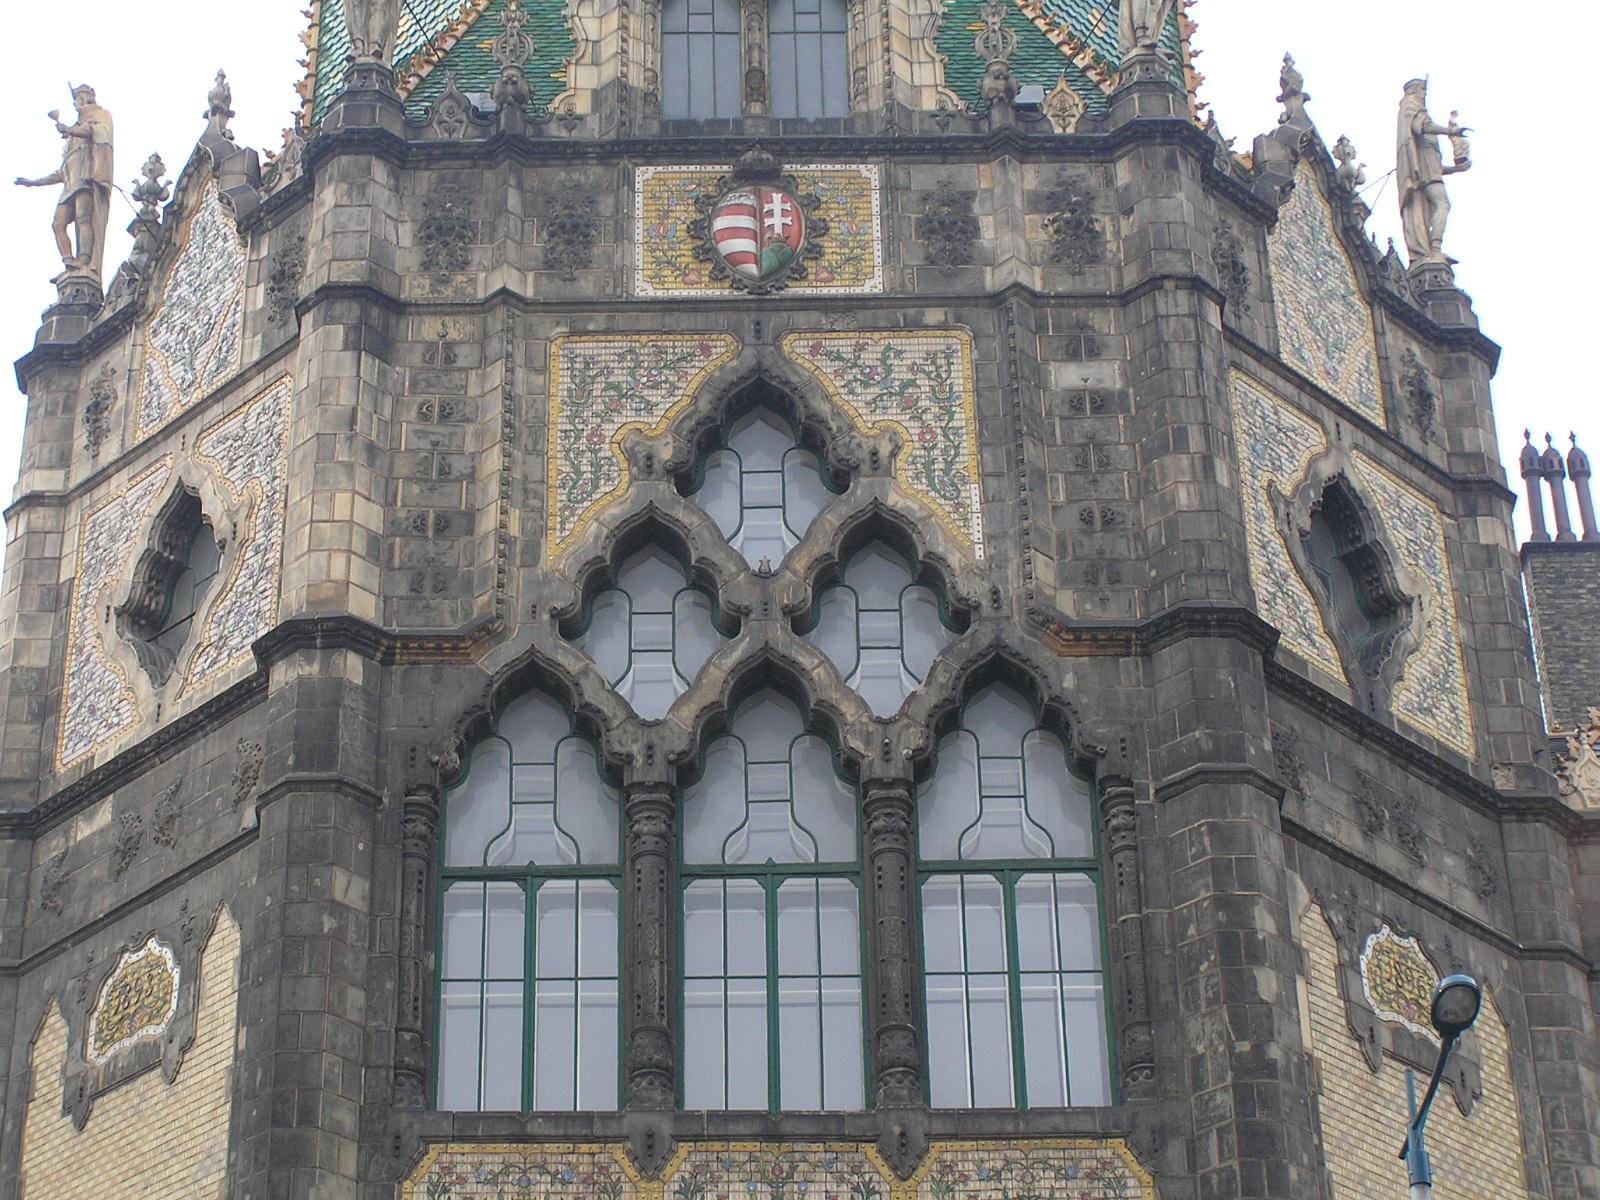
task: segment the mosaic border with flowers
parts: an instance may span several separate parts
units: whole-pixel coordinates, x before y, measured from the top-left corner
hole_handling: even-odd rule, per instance
[[[157,503],[164,499],[173,461],[169,454],[85,514],[80,522],[70,614],[61,716],[56,755],[58,766],[65,769],[93,752],[97,747],[137,723],[136,697],[122,665],[107,655],[102,636],[103,622],[95,618],[107,603],[101,592],[114,581],[127,577],[137,550],[137,535]]]
[[[242,338],[247,255],[232,218],[222,204],[216,181],[207,179],[198,202],[184,225],[178,249],[145,332],[143,369],[136,415],[137,436],[149,434],[231,375],[237,366]]]
[[[1418,728],[1471,758],[1476,746],[1445,528],[1445,516],[1432,499],[1358,449],[1353,458],[1364,489],[1377,500],[1374,506],[1402,563],[1427,581],[1433,603],[1426,605],[1422,643],[1406,661],[1403,676],[1393,689],[1392,710]]]
[[[749,295],[708,278],[708,263],[697,255],[699,240],[690,235],[690,224],[702,215],[700,202],[732,168],[726,165],[642,166],[635,169],[634,202],[634,294],[643,297],[678,296],[712,297]],[[872,164],[809,164],[786,169],[802,192],[816,193],[820,201],[815,214],[828,222],[828,232],[817,241],[822,256],[810,265],[806,277],[789,281],[785,291],[815,295],[879,294],[884,290],[883,248],[879,168]]]
[[[1121,1138],[934,1142],[921,1168],[908,1180],[898,1180],[869,1142],[694,1141],[682,1143],[657,1178],[644,1178],[634,1169],[619,1143],[452,1143],[432,1145],[400,1189],[403,1200],[722,1200],[735,1194],[751,1200],[1156,1200],[1153,1180]]]
[[[1399,935],[1386,923],[1366,939],[1359,961],[1364,998],[1380,1019],[1400,1024],[1415,1034],[1437,1043],[1439,1034],[1430,1026],[1432,997],[1441,977],[1415,937]]]
[[[233,573],[206,609],[205,622],[188,665],[180,697],[189,695],[203,682],[250,655],[252,643],[273,626],[278,602],[286,501],[286,450],[293,383],[288,375],[273,382],[238,409],[201,431],[194,444],[194,458],[212,469],[232,508],[248,497],[248,524],[236,533],[240,550]]]
[[[1385,419],[1372,313],[1361,293],[1355,270],[1334,227],[1334,215],[1317,172],[1305,161],[1296,173],[1296,184],[1268,241],[1268,258],[1278,318],[1282,358],[1331,394],[1380,425]]]
[[[177,1013],[181,974],[172,949],[152,934],[141,946],[123,951],[115,967],[103,984],[88,1023],[86,1055],[90,1062],[101,1065],[122,1049],[162,1035]]]
[[[1271,486],[1290,494],[1300,483],[1310,462],[1328,447],[1324,429],[1248,375],[1235,369],[1229,377],[1249,559],[1259,615],[1280,629],[1283,644],[1338,680],[1346,678],[1339,656],[1322,620],[1321,610],[1292,561],[1271,500]]]
[[[600,508],[626,491],[631,481],[622,443],[628,432],[641,429],[648,437],[661,434],[713,372],[732,360],[739,346],[731,335],[718,333],[699,335],[563,335],[550,343],[547,549],[551,561],[573,543]]]
[[[897,482],[932,505],[945,529],[981,558],[984,553],[976,414],[976,381],[972,336],[964,329],[790,333],[779,344],[784,354],[816,377],[835,403],[845,410],[862,432],[877,432],[889,424],[900,430],[905,442],[893,468]]]

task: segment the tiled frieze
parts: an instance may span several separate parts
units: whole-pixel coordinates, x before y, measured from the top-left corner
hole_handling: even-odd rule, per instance
[[[1295,188],[1280,212],[1278,224],[1267,243],[1283,359],[1331,394],[1376,423],[1385,421],[1372,315],[1361,293],[1355,272],[1334,228],[1334,215],[1317,174],[1307,161],[1298,168]]]
[[[1379,1018],[1400,1024],[1416,1035],[1437,1041],[1437,1036],[1429,1023],[1433,993],[1439,981],[1438,972],[1429,961],[1415,938],[1397,934],[1386,924],[1368,937],[1360,958],[1360,969],[1364,998]]]
[[[1475,745],[1460,634],[1445,535],[1445,518],[1435,501],[1358,450],[1354,459],[1362,488],[1372,500],[1401,562],[1425,584],[1423,642],[1407,661],[1403,678],[1397,683],[1392,696],[1392,709],[1414,726],[1471,757]]]
[[[455,1143],[431,1146],[402,1188],[403,1200],[644,1200],[873,1200],[1016,1200],[1156,1200],[1150,1177],[1120,1138],[934,1143],[921,1169],[907,1182],[896,1178],[869,1143],[684,1142],[656,1178],[640,1177],[619,1145],[555,1143]]]
[[[1313,902],[1300,920],[1300,942],[1305,952],[1310,1047],[1318,1062],[1320,1130],[1322,1149],[1335,1200],[1386,1200],[1405,1193],[1405,1166],[1395,1155],[1407,1118],[1406,1065],[1386,1051],[1379,1056],[1376,1072],[1352,1029],[1341,985],[1339,948],[1322,908]],[[1487,993],[1477,1022],[1463,1044],[1465,1052],[1478,1058],[1482,1089],[1467,1116],[1446,1091],[1431,1109],[1428,1132],[1436,1195],[1521,1200],[1529,1196],[1523,1168],[1525,1151],[1506,1022]],[[1426,1064],[1417,1064],[1418,1074],[1426,1074]]]
[[[151,935],[140,947],[123,952],[103,986],[89,1020],[87,1056],[92,1063],[104,1063],[118,1051],[141,1041],[160,1037],[176,1014],[181,976],[172,948]]]
[[[698,252],[704,240],[691,233],[691,223],[704,215],[701,201],[711,199],[729,166],[645,167],[636,170],[634,203],[636,262],[633,288],[638,296],[727,296],[744,294],[710,277],[708,260]],[[819,295],[880,293],[883,289],[883,258],[878,167],[868,164],[799,166],[787,170],[799,193],[815,194],[819,201],[812,214],[828,227],[815,241],[822,255],[808,266],[806,275],[786,283],[787,291]]]
[[[931,505],[949,531],[981,557],[984,546],[978,482],[978,453],[972,339],[964,330],[790,333],[781,343],[784,353],[812,374],[864,432],[893,424],[905,440],[894,466],[896,482]]]
[[[566,549],[601,505],[625,492],[630,481],[621,439],[633,429],[658,434],[687,405],[702,382],[735,355],[738,343],[726,334],[669,336],[647,335],[625,336],[567,336],[552,340],[550,352],[549,493],[548,549],[552,558]]]
[[[108,655],[104,638],[116,635],[105,612],[122,597],[112,597],[109,586],[128,577],[136,554],[137,533],[165,495],[172,464],[168,456],[132,480],[122,489],[90,510],[81,521],[72,598],[64,686],[63,709],[56,756],[61,768],[71,766],[111,738],[133,726],[138,719],[135,694],[122,666]]]
[[[183,691],[185,695],[209,678],[249,654],[251,643],[273,625],[278,602],[286,493],[286,441],[292,382],[286,375],[236,410],[202,431],[195,441],[194,457],[212,469],[231,506],[247,505],[245,518],[239,523],[236,565],[213,602],[205,609],[205,623],[189,663]]]
[[[246,252],[231,216],[222,204],[215,183],[209,180],[181,232],[177,257],[167,275],[145,335],[143,377],[137,410],[137,436],[151,432],[232,374],[238,362],[243,321]]]
[[[1322,427],[1240,371],[1233,372],[1230,382],[1249,556],[1259,615],[1281,629],[1282,643],[1337,679],[1345,678],[1339,656],[1324,625],[1320,609],[1292,561],[1270,491],[1274,486],[1282,493],[1292,492],[1301,482],[1310,461],[1327,448],[1327,437]]]

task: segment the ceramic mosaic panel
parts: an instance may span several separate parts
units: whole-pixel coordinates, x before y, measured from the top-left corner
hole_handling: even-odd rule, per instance
[[[1320,609],[1292,561],[1269,491],[1273,485],[1287,494],[1300,484],[1310,461],[1327,448],[1326,434],[1320,426],[1241,372],[1233,372],[1230,383],[1249,556],[1259,615],[1279,628],[1283,644],[1339,680],[1345,677],[1336,649],[1324,625]]]
[[[180,235],[180,246],[145,334],[143,379],[138,408],[138,435],[149,433],[232,374],[237,365],[242,331],[246,254],[232,218],[222,204],[215,183],[207,179],[203,192]]]
[[[622,494],[629,485],[627,460],[621,448],[623,436],[635,429],[657,434],[686,406],[706,377],[733,358],[738,344],[726,333],[683,336],[570,336],[554,339],[550,352],[549,526],[548,545],[552,559],[574,541],[590,517],[606,502]]]
[[[897,427],[906,442],[895,463],[895,480],[933,506],[948,530],[982,557],[984,545],[979,496],[974,366],[971,337],[962,330],[790,334],[781,341],[784,353],[816,376],[833,400],[845,410],[862,430],[881,430],[885,424]]]
[[[698,240],[690,234],[690,223],[702,215],[700,199],[714,194],[718,181],[732,169],[727,166],[688,166],[684,167],[639,167],[635,175],[635,294],[642,296],[726,296],[747,294],[708,277],[709,263],[696,255]],[[787,291],[819,295],[879,293],[884,289],[878,167],[857,165],[806,165],[788,169],[801,193],[814,193],[821,199],[814,215],[827,221],[828,231],[818,239],[822,257],[809,264],[807,277],[786,284]]]
[[[562,1144],[463,1144],[433,1145],[403,1187],[403,1200],[631,1200],[641,1195],[639,1179],[620,1146]]]
[[[240,548],[233,573],[206,611],[205,623],[189,663],[182,695],[250,653],[251,643],[273,626],[278,598],[285,507],[287,425],[292,388],[291,378],[283,377],[240,408],[202,431],[195,443],[195,458],[213,469],[232,506],[248,499],[248,514],[236,532]]]
[[[927,1161],[914,1178],[918,1200],[1016,1200],[1155,1200],[1153,1181],[1122,1141],[1115,1139],[1074,1139],[1031,1143],[1005,1142],[964,1142],[932,1145]]]
[[[787,1143],[692,1143],[682,1147],[663,1173],[663,1200],[710,1200],[735,1193],[750,1200],[873,1200],[890,1194],[890,1177],[873,1150],[858,1143],[823,1144]]]
[[[1432,997],[1440,978],[1415,938],[1398,935],[1386,924],[1367,938],[1360,960],[1363,994],[1378,1018],[1400,1024],[1412,1032],[1435,1041],[1437,1036],[1430,1023]]]
[[[102,638],[106,626],[100,617],[105,607],[122,599],[111,594],[108,585],[129,577],[137,545],[137,534],[163,497],[171,470],[171,458],[164,458],[84,516],[81,522],[70,616],[62,717],[57,750],[57,763],[65,769],[120,732],[137,722],[136,697],[121,667],[108,657]]]
[[[1411,655],[1393,692],[1392,709],[1411,724],[1470,757],[1475,746],[1451,572],[1446,545],[1444,515],[1430,498],[1359,451],[1354,458],[1362,486],[1379,515],[1401,562],[1426,580],[1431,593],[1424,608],[1425,623],[1422,643]]]
[[[1277,313],[1282,358],[1325,390],[1376,423],[1385,421],[1372,315],[1362,297],[1355,271],[1336,233],[1333,212],[1321,188],[1317,172],[1305,161],[1297,170],[1296,185],[1280,212],[1278,224],[1267,245]]]
[[[87,1055],[94,1064],[107,1061],[114,1053],[137,1042],[161,1036],[177,1011],[180,971],[171,948],[152,936],[139,948],[125,951],[103,986],[89,1021]]]

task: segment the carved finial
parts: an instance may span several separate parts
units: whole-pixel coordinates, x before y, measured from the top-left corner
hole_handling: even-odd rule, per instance
[[[1338,162],[1337,177],[1345,187],[1354,190],[1366,182],[1364,170],[1366,163],[1355,164],[1357,151],[1346,135],[1340,135],[1333,149],[1333,155]]]
[[[208,122],[208,132],[227,140],[233,140],[234,135],[228,127],[228,120],[236,114],[231,108],[232,98],[231,87],[228,83],[224,71],[219,69],[214,82],[207,95],[208,109],[204,115]]]
[[[757,574],[765,577],[772,575],[773,570],[770,558],[763,556],[760,560],[757,569]]]
[[[1000,105],[1008,109],[1013,103],[1019,88],[1010,70],[1010,59],[1017,49],[1019,36],[1005,24],[1012,7],[1006,0],[986,0],[979,14],[985,28],[974,37],[974,52],[987,65],[978,87],[980,97],[992,106]]]
[[[1586,453],[1578,446],[1575,432],[1570,432],[1569,437],[1571,445],[1567,458],[1567,468],[1569,476],[1575,479],[1586,478],[1590,476],[1591,472],[1590,464]]]
[[[161,182],[161,178],[167,170],[159,153],[151,153],[141,168],[143,179],[134,181],[132,195],[141,205],[138,216],[141,221],[159,221],[160,216],[157,206],[166,202],[170,196],[170,186]]]
[[[1308,122],[1303,106],[1312,98],[1303,89],[1304,78],[1297,68],[1291,53],[1285,52],[1279,78],[1280,93],[1276,98],[1286,109],[1279,117],[1279,124],[1304,124]]]
[[[1087,110],[1087,103],[1068,83],[1063,71],[1057,83],[1045,99],[1042,107],[1045,114],[1050,120],[1057,133],[1073,133]]]

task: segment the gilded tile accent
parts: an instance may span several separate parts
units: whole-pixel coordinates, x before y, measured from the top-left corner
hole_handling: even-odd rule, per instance
[[[550,410],[548,548],[552,558],[569,546],[599,507],[626,491],[630,481],[621,439],[633,429],[657,435],[688,403],[706,377],[733,358],[738,344],[726,333],[684,336],[566,336],[552,340],[550,354]]]
[[[982,557],[984,546],[978,482],[978,447],[975,410],[975,380],[971,337],[965,330],[791,333],[780,343],[785,354],[816,376],[833,400],[843,408],[863,431],[881,431],[886,424],[897,428],[905,442],[894,464],[898,484],[931,504],[948,530]]]
[[[1299,932],[1307,967],[1307,1014],[1318,1071],[1321,1144],[1335,1200],[1389,1200],[1404,1195],[1404,1166],[1395,1156],[1406,1119],[1405,1065],[1385,1053],[1376,1074],[1352,1031],[1341,989],[1338,948],[1323,910],[1313,903],[1299,920]],[[1467,1117],[1447,1092],[1439,1096],[1429,1118],[1428,1139],[1438,1197],[1526,1200],[1529,1194],[1523,1173],[1523,1137],[1505,1022],[1487,994],[1480,1017],[1464,1043],[1465,1051],[1478,1057],[1483,1087]]]
[[[58,765],[67,768],[119,733],[131,728],[138,720],[135,695],[121,667],[108,656],[102,638],[115,635],[102,614],[122,597],[112,595],[109,585],[128,577],[135,554],[137,533],[163,497],[171,469],[171,458],[164,458],[84,516],[81,522],[71,608],[62,715],[57,750]]]
[[[180,970],[171,948],[152,935],[141,947],[123,952],[103,987],[89,1021],[87,1056],[92,1063],[104,1063],[115,1053],[139,1041],[161,1036],[177,1011]]]
[[[1379,1018],[1400,1024],[1414,1033],[1434,1041],[1439,1040],[1429,1021],[1433,994],[1440,977],[1415,938],[1398,935],[1386,924],[1367,938],[1360,960],[1363,991],[1368,1003]]]
[[[432,1146],[402,1188],[403,1200],[625,1200],[632,1200],[652,1190],[640,1187],[640,1180],[620,1146],[559,1143],[452,1143]],[[659,1197],[659,1183],[651,1193]]]
[[[690,224],[702,215],[700,199],[712,195],[718,182],[731,169],[726,166],[687,166],[683,167],[639,167],[635,174],[635,294],[642,296],[728,296],[745,294],[709,278],[708,263],[697,255],[698,241],[690,233]],[[818,295],[880,293],[883,289],[882,242],[878,167],[869,164],[812,165],[789,168],[800,192],[815,193],[821,201],[814,214],[827,222],[828,230],[819,240],[822,256],[809,265],[807,277],[789,283],[785,290]]]
[[[753,1200],[876,1200],[890,1195],[890,1176],[871,1147],[856,1143],[686,1143],[663,1172],[663,1200],[713,1200],[731,1192]]]
[[[232,374],[237,365],[242,331],[246,254],[231,216],[223,206],[215,183],[207,179],[202,194],[181,233],[179,252],[168,274],[145,335],[143,380],[138,408],[138,435],[146,435]]]
[[[1259,615],[1281,629],[1282,643],[1335,678],[1346,678],[1337,652],[1322,621],[1321,610],[1292,562],[1270,491],[1273,486],[1287,494],[1300,484],[1309,463],[1328,446],[1323,428],[1241,372],[1233,372],[1230,382],[1250,564]]]
[[[281,378],[237,410],[202,431],[195,442],[195,458],[213,469],[232,506],[248,500],[248,513],[237,529],[238,547],[235,569],[205,612],[205,624],[189,663],[182,695],[186,695],[206,679],[250,654],[251,643],[272,627],[278,599],[285,506],[287,424],[293,388],[290,377]]]
[[[1394,689],[1392,709],[1416,727],[1471,757],[1475,745],[1449,558],[1446,546],[1444,514],[1428,496],[1358,451],[1355,460],[1362,487],[1371,497],[1400,560],[1427,583],[1427,594],[1422,597],[1424,617],[1423,642],[1407,661],[1404,675]]]
[[[1304,160],[1298,168],[1295,188],[1280,212],[1278,225],[1267,242],[1283,358],[1331,394],[1376,423],[1384,423],[1384,411],[1371,312],[1362,296],[1354,269],[1335,231],[1334,215],[1315,170]]]
[[[1121,1139],[1067,1139],[1037,1142],[983,1141],[934,1144],[924,1164],[913,1180],[918,1200],[1054,1200],[1156,1200],[1152,1178]]]

